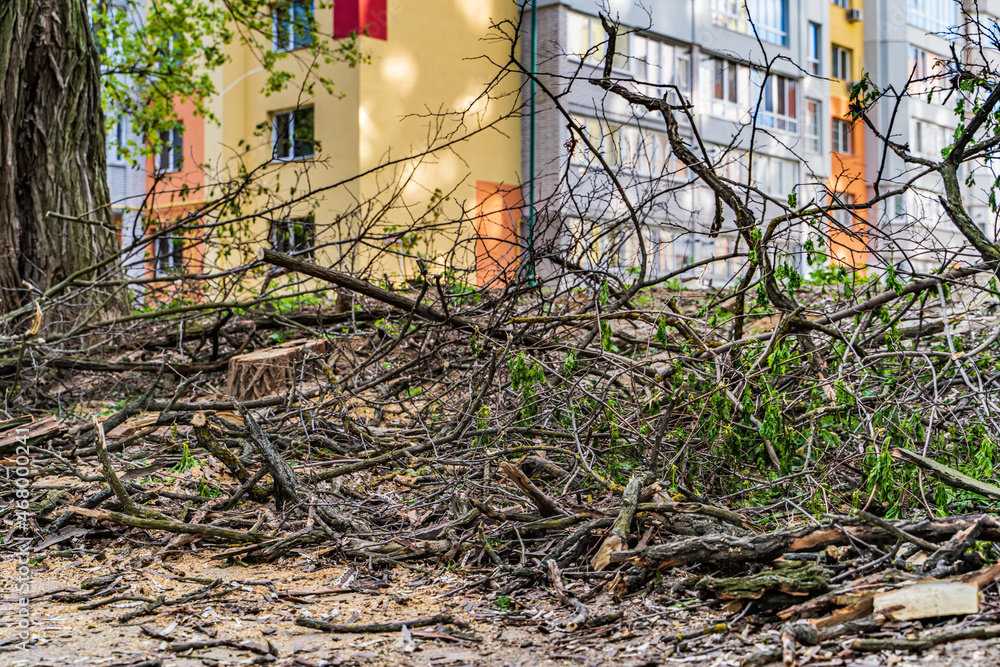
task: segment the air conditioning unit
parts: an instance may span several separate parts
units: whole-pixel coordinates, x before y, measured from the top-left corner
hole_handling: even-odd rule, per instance
[[[863,17],[862,9],[848,9],[846,13],[846,19],[849,23],[853,23],[862,21]]]

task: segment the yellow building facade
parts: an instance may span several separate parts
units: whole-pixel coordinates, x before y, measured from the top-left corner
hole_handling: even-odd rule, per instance
[[[828,73],[832,80],[830,85],[831,137],[831,173],[829,188],[843,204],[860,203],[868,200],[868,185],[866,177],[864,128],[862,124],[852,122],[849,113],[851,87],[862,78],[864,70],[864,29],[862,19],[862,0],[847,0],[843,5],[831,4],[829,10],[830,64]],[[853,267],[866,266],[867,211],[858,211],[852,215],[842,210],[831,230],[832,255],[838,261]]]
[[[257,243],[267,242],[280,251],[299,252],[325,266],[392,280],[413,276],[419,269],[434,274],[454,272],[462,282],[485,285],[517,266],[516,240],[520,219],[521,125],[516,113],[521,78],[515,71],[502,76],[499,65],[508,62],[511,46],[494,26],[506,23],[508,35],[519,18],[517,4],[509,0],[438,0],[420,3],[377,0],[339,0],[334,4],[298,0],[286,4],[285,11],[312,11],[317,35],[335,53],[344,35],[355,30],[365,62],[353,67],[335,58],[327,61],[276,19],[273,47],[286,53],[277,67],[294,74],[282,91],[265,93],[269,76],[254,45],[233,43],[228,64],[213,74],[217,94],[210,103],[217,122],[196,117],[182,104],[179,108],[184,127],[183,163],[165,175],[152,160],[149,166],[154,190],[152,228],[167,223],[236,184],[253,178],[239,209],[218,214],[219,225],[185,250],[185,261],[201,263],[197,270],[213,271],[249,261]]]

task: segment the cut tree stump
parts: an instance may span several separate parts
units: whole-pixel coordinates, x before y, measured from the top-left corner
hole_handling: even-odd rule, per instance
[[[227,383],[227,394],[234,397],[239,401],[254,400],[285,392],[292,386],[297,366],[304,359],[306,350],[321,356],[326,350],[326,341],[321,339],[292,341],[276,347],[252,352],[234,357],[229,360]]]

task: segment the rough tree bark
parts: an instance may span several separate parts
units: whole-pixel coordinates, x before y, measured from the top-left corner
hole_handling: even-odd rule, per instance
[[[0,177],[0,312],[10,312],[30,297],[25,281],[42,291],[115,252],[118,241],[112,224],[106,175],[104,118],[101,106],[99,57],[91,35],[85,0],[1,0],[0,5]]]

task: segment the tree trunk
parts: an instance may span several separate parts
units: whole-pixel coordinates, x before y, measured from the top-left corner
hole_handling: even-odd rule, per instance
[[[78,271],[114,254],[119,239],[113,226],[106,176],[104,117],[101,106],[99,57],[91,35],[85,0],[1,0],[0,5],[0,163],[0,312],[10,312],[40,291],[44,291]]]

